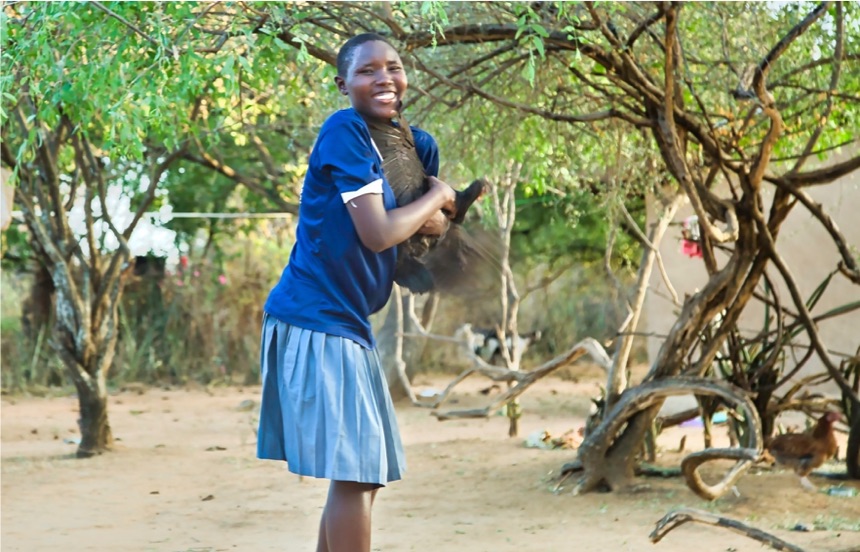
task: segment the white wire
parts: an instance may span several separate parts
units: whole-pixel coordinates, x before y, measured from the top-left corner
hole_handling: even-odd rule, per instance
[[[287,218],[296,216],[292,213],[283,212],[279,213],[250,213],[246,212],[242,213],[190,212],[173,212],[169,213],[153,212],[147,212],[144,216],[155,218],[187,218],[229,219],[252,218]],[[23,218],[23,211],[13,211],[12,216],[19,219]]]

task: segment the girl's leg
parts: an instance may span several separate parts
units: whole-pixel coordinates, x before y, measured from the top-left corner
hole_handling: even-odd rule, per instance
[[[320,523],[319,528],[318,540],[316,552],[329,552],[325,531],[326,519],[325,510],[324,508]]]
[[[317,552],[370,552],[371,508],[378,489],[376,485],[341,481],[332,481],[320,525]]]

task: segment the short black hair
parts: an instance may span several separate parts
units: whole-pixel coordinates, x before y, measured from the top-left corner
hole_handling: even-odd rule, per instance
[[[384,37],[376,33],[363,33],[354,36],[347,40],[341,47],[337,55],[336,64],[337,70],[337,74],[342,77],[346,77],[357,47],[367,42],[380,41],[385,43],[394,48],[394,46]]]

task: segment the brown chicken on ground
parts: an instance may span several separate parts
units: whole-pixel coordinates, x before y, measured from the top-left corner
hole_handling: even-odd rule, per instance
[[[818,421],[812,429],[804,433],[787,433],[773,437],[766,445],[766,449],[777,463],[793,469],[800,478],[800,482],[805,489],[815,491],[816,487],[809,481],[808,476],[813,470],[835,455],[838,447],[833,428],[833,423],[842,419],[841,415],[836,412],[827,412]]]

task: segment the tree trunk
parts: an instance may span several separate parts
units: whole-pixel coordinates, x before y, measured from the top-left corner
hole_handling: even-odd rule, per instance
[[[849,476],[855,479],[860,479],[860,412],[855,412],[853,418],[853,422],[851,426],[847,445],[846,458],[846,465]]]
[[[690,394],[716,395],[732,403],[745,412],[751,440],[741,456],[731,456],[740,462],[718,486],[708,487],[698,475],[697,469],[700,464],[713,458],[702,459],[693,455],[686,475],[692,490],[703,496],[709,493],[718,495],[725,491],[751,464],[761,451],[762,440],[759,420],[753,404],[741,389],[721,382],[717,382],[704,378],[669,377],[640,384],[622,393],[617,403],[591,435],[580,445],[577,463],[563,467],[563,474],[585,468],[574,489],[575,495],[596,489],[613,490],[625,487],[635,474],[635,465],[642,440],[667,396]],[[617,439],[612,439],[624,427],[623,431]],[[714,452],[716,458],[727,458]],[[717,498],[708,494],[709,499]]]
[[[76,388],[79,402],[79,416],[78,423],[81,434],[81,439],[76,455],[80,458],[87,458],[111,450],[113,443],[113,437],[108,418],[107,374],[111,366],[116,349],[118,308],[124,278],[120,275],[114,278],[102,299],[93,305],[75,293],[79,288],[75,285],[67,266],[55,266],[51,272],[56,289],[56,313],[52,347],[64,364]],[[82,323],[81,315],[86,316],[97,310],[99,314],[95,324]]]
[[[77,458],[87,458],[111,450],[114,440],[108,417],[108,399],[104,369],[98,367],[93,370],[100,375],[90,381],[95,385],[89,385],[79,379],[75,381],[79,399],[80,416],[78,422],[81,435],[81,440],[76,453]]]
[[[27,338],[35,340],[41,331],[43,326],[51,322],[51,314],[53,307],[54,287],[49,270],[42,263],[37,263],[31,288],[28,297],[23,301],[21,317],[22,327]]]
[[[408,393],[404,387],[400,377],[397,364],[399,359],[396,353],[398,332],[416,333],[417,329],[408,313],[413,307],[415,297],[408,293],[399,294],[393,293],[390,302],[383,324],[376,336],[379,355],[389,388],[392,399],[396,401],[407,397]],[[411,381],[424,350],[425,339],[408,337],[403,339],[402,359],[405,364],[407,380]],[[431,324],[434,313],[435,299],[431,297],[422,313],[422,323],[427,330]],[[403,315],[402,329],[398,321],[398,312],[396,302],[399,296]]]

